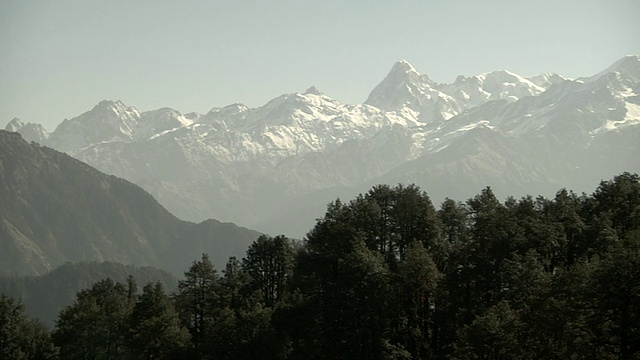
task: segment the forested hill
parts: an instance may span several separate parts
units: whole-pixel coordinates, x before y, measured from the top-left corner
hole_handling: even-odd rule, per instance
[[[112,359],[454,359],[639,359],[640,351],[640,176],[626,172],[609,181],[603,181],[592,195],[580,195],[561,189],[551,200],[543,197],[498,200],[490,187],[465,202],[446,200],[436,209],[427,195],[415,186],[378,186],[348,202],[333,201],[299,247],[283,236],[262,236],[250,245],[243,260],[232,258],[219,273],[205,254],[188,268],[173,295],[160,285],[149,283],[137,294],[134,286],[106,279],[77,294],[75,303],[61,311],[52,334],[26,319],[15,300],[0,297],[0,309],[21,326],[1,329],[11,341],[10,355],[20,350],[39,359],[58,352],[61,359],[99,358]]]
[[[78,263],[67,263],[46,274],[38,276],[0,276],[0,293],[5,294],[20,300],[25,305],[27,314],[34,318],[38,318],[52,329],[59,312],[64,308],[73,304],[76,293],[91,286],[95,283],[104,279],[109,278],[119,282],[126,283],[130,275],[134,278],[136,282],[143,284],[150,282],[160,282],[169,292],[176,289],[178,280],[175,276],[165,271],[150,267],[139,267],[111,262],[80,262]]]
[[[0,248],[0,273],[42,274],[68,261],[114,261],[126,264],[149,265],[168,270],[178,274],[203,252],[209,253],[215,264],[222,265],[229,256],[241,256],[248,245],[261,234],[232,224],[210,220],[197,224],[178,219],[161,206],[152,196],[135,185],[117,177],[106,175],[67,155],[23,140],[19,134],[0,131]]]

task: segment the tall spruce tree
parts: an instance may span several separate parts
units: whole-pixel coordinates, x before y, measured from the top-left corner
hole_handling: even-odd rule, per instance
[[[184,279],[179,281],[178,287],[178,291],[175,298],[181,320],[184,325],[190,332],[193,346],[193,353],[191,357],[197,359],[205,359],[210,358],[213,351],[211,348],[213,343],[212,336],[212,331],[216,317],[216,311],[220,297],[220,280],[216,270],[210,260],[207,254],[202,254],[201,260],[194,262],[185,274]]]

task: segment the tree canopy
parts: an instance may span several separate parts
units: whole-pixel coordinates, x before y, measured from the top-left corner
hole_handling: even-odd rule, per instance
[[[51,338],[45,328],[26,317],[21,303],[3,295],[0,299],[0,357],[10,359],[52,359],[58,357],[66,359],[405,359],[449,358],[454,359],[640,359],[640,176],[624,173],[600,184],[592,195],[579,195],[562,188],[552,199],[527,197],[500,201],[489,187],[464,203],[447,199],[436,209],[427,194],[415,186],[378,186],[348,202],[334,201],[301,243],[282,236],[259,236],[242,259],[231,258],[219,274],[205,253],[187,270],[176,291],[168,295],[159,283],[148,283],[139,294],[133,277],[124,284],[105,279],[77,293],[75,303],[61,311]]]

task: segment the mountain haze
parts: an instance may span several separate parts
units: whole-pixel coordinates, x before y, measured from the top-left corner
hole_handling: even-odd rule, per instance
[[[27,143],[17,134],[0,130],[0,248],[0,273],[43,274],[68,261],[113,261],[125,264],[150,265],[179,274],[204,252],[209,253],[217,266],[222,267],[230,256],[242,256],[248,245],[261,234],[230,224],[209,220],[196,224],[180,220],[171,214],[148,193],[126,180],[101,173],[90,166],[56,150]]]
[[[178,283],[177,277],[162,270],[150,267],[139,267],[111,262],[84,262],[72,263],[68,262],[44,274],[37,276],[0,276],[0,293],[21,300],[30,316],[39,319],[52,328],[61,310],[74,303],[76,293],[91,286],[95,283],[107,278],[125,284],[129,276],[133,276],[138,287],[140,288],[150,282],[160,282],[169,291],[176,290]]]
[[[205,114],[184,114],[168,108],[144,112],[118,101],[101,101],[94,109],[60,124],[53,133],[40,136],[42,143],[65,152],[107,173],[122,177],[143,187],[178,217],[195,221],[214,218],[270,232],[301,238],[323,212],[327,203],[337,197],[350,198],[378,183],[416,183],[437,202],[447,196],[463,200],[489,185],[501,196],[535,194],[549,196],[562,187],[583,191],[591,190],[599,181],[624,171],[639,172],[640,166],[640,57],[630,54],[596,75],[572,80],[553,73],[525,76],[502,70],[471,76],[459,76],[452,84],[437,84],[405,60],[396,63],[363,104],[342,104],[313,87],[302,93],[284,94],[257,108],[236,104],[214,109]]]

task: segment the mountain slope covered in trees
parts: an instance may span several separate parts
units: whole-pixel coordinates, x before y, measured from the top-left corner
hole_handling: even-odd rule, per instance
[[[209,220],[196,224],[178,219],[161,206],[151,195],[128,181],[101,173],[90,166],[55,150],[24,141],[19,134],[0,131],[0,248],[0,273],[42,274],[68,261],[113,261],[125,264],[149,265],[178,273],[202,252],[210,253],[216,264],[223,264],[229,256],[243,254],[247,246],[261,234],[232,224]]]
[[[139,267],[111,262],[80,262],[78,263],[66,263],[47,273],[39,276],[0,276],[0,293],[5,294],[22,301],[25,306],[27,314],[31,317],[36,318],[52,328],[59,312],[64,308],[73,304],[76,293],[91,286],[95,283],[107,278],[124,283],[132,276],[139,284],[145,284],[149,282],[160,282],[169,291],[174,291],[177,287],[177,277],[165,271],[150,267]]]

